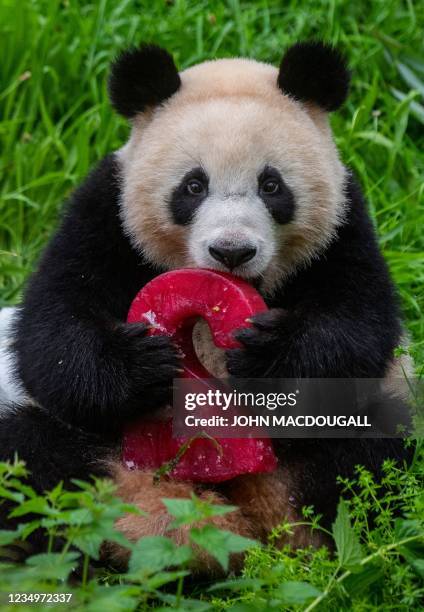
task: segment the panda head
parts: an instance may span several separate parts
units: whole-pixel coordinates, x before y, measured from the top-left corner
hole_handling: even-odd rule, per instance
[[[349,75],[343,59],[335,49],[322,43],[298,43],[286,52],[279,68],[247,59],[224,59],[205,62],[178,73],[172,58],[166,51],[151,45],[125,52],[114,62],[109,83],[110,98],[117,111],[131,120],[132,129],[129,141],[118,153],[122,175],[121,217],[125,232],[148,261],[160,269],[202,267],[231,272],[257,284],[265,292],[272,292],[287,275],[319,254],[334,237],[343,220],[345,171],[339,159],[328,123],[328,113],[342,104],[348,92]]]

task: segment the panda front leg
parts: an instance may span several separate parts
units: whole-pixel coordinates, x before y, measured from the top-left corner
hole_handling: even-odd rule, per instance
[[[243,347],[228,352],[227,366],[231,375],[241,378],[358,378],[366,377],[383,378],[393,359],[393,353],[385,350],[380,331],[365,317],[355,325],[337,314],[341,306],[335,299],[335,309],[329,312],[311,311],[307,305],[299,306],[298,310],[292,313],[275,308],[256,317],[251,329],[242,330],[236,335]],[[323,515],[323,525],[328,526],[334,518],[341,490],[337,483],[337,477],[352,478],[355,473],[355,465],[362,465],[379,479],[383,461],[389,457],[398,461],[410,460],[411,450],[406,449],[401,439],[299,439],[276,439],[273,444],[278,457],[289,470],[294,483],[293,502],[300,514],[302,506],[314,506],[315,510]],[[372,313],[372,303],[367,310]]]

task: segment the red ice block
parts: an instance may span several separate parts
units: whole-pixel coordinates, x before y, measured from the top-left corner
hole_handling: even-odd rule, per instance
[[[263,299],[255,289],[246,282],[227,274],[209,270],[185,269],[165,273],[155,278],[138,293],[132,304],[127,318],[128,322],[145,322],[151,326],[148,334],[172,336],[180,347],[184,355],[182,366],[184,370],[183,378],[212,378],[211,374],[200,364],[193,347],[192,338],[193,326],[199,317],[204,318],[209,325],[214,343],[219,347],[228,349],[240,346],[233,336],[234,330],[250,325],[248,319],[255,314],[267,309]],[[169,474],[174,479],[201,482],[221,482],[242,474],[273,471],[277,463],[270,440],[266,438],[232,439],[219,439],[216,444],[209,438],[195,438],[189,445]],[[126,428],[123,441],[123,462],[130,469],[155,469],[175,458],[182,445],[187,442],[187,438],[172,438],[172,420],[165,421],[142,419]]]
[[[276,458],[271,444],[268,439],[219,439],[215,445],[212,440],[203,438],[195,438],[170,473],[171,478],[178,480],[187,480],[197,482],[221,482],[235,477],[241,474],[266,472],[273,471],[276,467]],[[170,462],[177,454],[182,445],[187,442],[187,438],[180,437],[172,438],[172,421],[143,421],[139,422],[126,432],[125,441],[124,462],[129,469],[155,469],[166,463]]]

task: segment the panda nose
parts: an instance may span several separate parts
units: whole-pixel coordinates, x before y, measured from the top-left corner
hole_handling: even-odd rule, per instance
[[[227,247],[209,246],[209,252],[213,258],[224,265],[231,270],[242,264],[247,262],[255,256],[257,249],[254,247],[249,246],[243,247]]]

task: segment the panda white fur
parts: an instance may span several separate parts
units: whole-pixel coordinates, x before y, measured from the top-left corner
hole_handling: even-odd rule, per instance
[[[120,432],[127,421],[167,404],[180,359],[169,338],[148,338],[144,326],[124,323],[131,300],[141,287],[162,271],[187,267],[204,267],[228,271],[250,280],[265,298],[271,310],[255,320],[253,328],[237,334],[244,347],[222,354],[212,351],[203,329],[196,330],[196,348],[211,371],[243,377],[392,377],[399,367],[393,353],[403,334],[396,297],[359,189],[350,171],[341,163],[328,122],[328,113],[340,107],[348,92],[349,74],[342,56],[330,46],[315,42],[296,44],[285,53],[280,68],[246,59],[228,59],[206,62],[178,73],[170,54],[152,44],[125,52],[113,64],[110,81],[111,102],[131,123],[131,135],[126,145],[104,159],[72,197],[60,225],[29,284],[13,332],[14,377],[32,399],[19,405],[4,402],[0,414],[0,459],[12,458],[16,451],[28,462],[33,486],[42,490],[58,481],[95,474],[114,476],[121,496],[149,512],[149,517],[125,516],[118,524],[130,539],[164,533],[170,519],[160,498],[189,496],[193,490],[216,503],[235,503],[239,511],[214,519],[220,526],[262,540],[282,519],[297,520],[303,505],[313,504],[328,523],[333,517],[338,495],[336,475],[350,475],[358,462],[377,473],[384,457],[405,458],[403,446],[399,440],[279,440],[275,445],[281,468],[274,474],[241,477],[213,488],[166,481],[154,486],[151,473],[126,471],[119,463]],[[323,539],[299,527],[291,539],[293,545],[319,544]],[[110,546],[105,552],[120,563],[127,556],[124,550]],[[215,570],[211,559],[198,557],[198,571]],[[170,534],[180,543],[187,539],[183,528]]]

